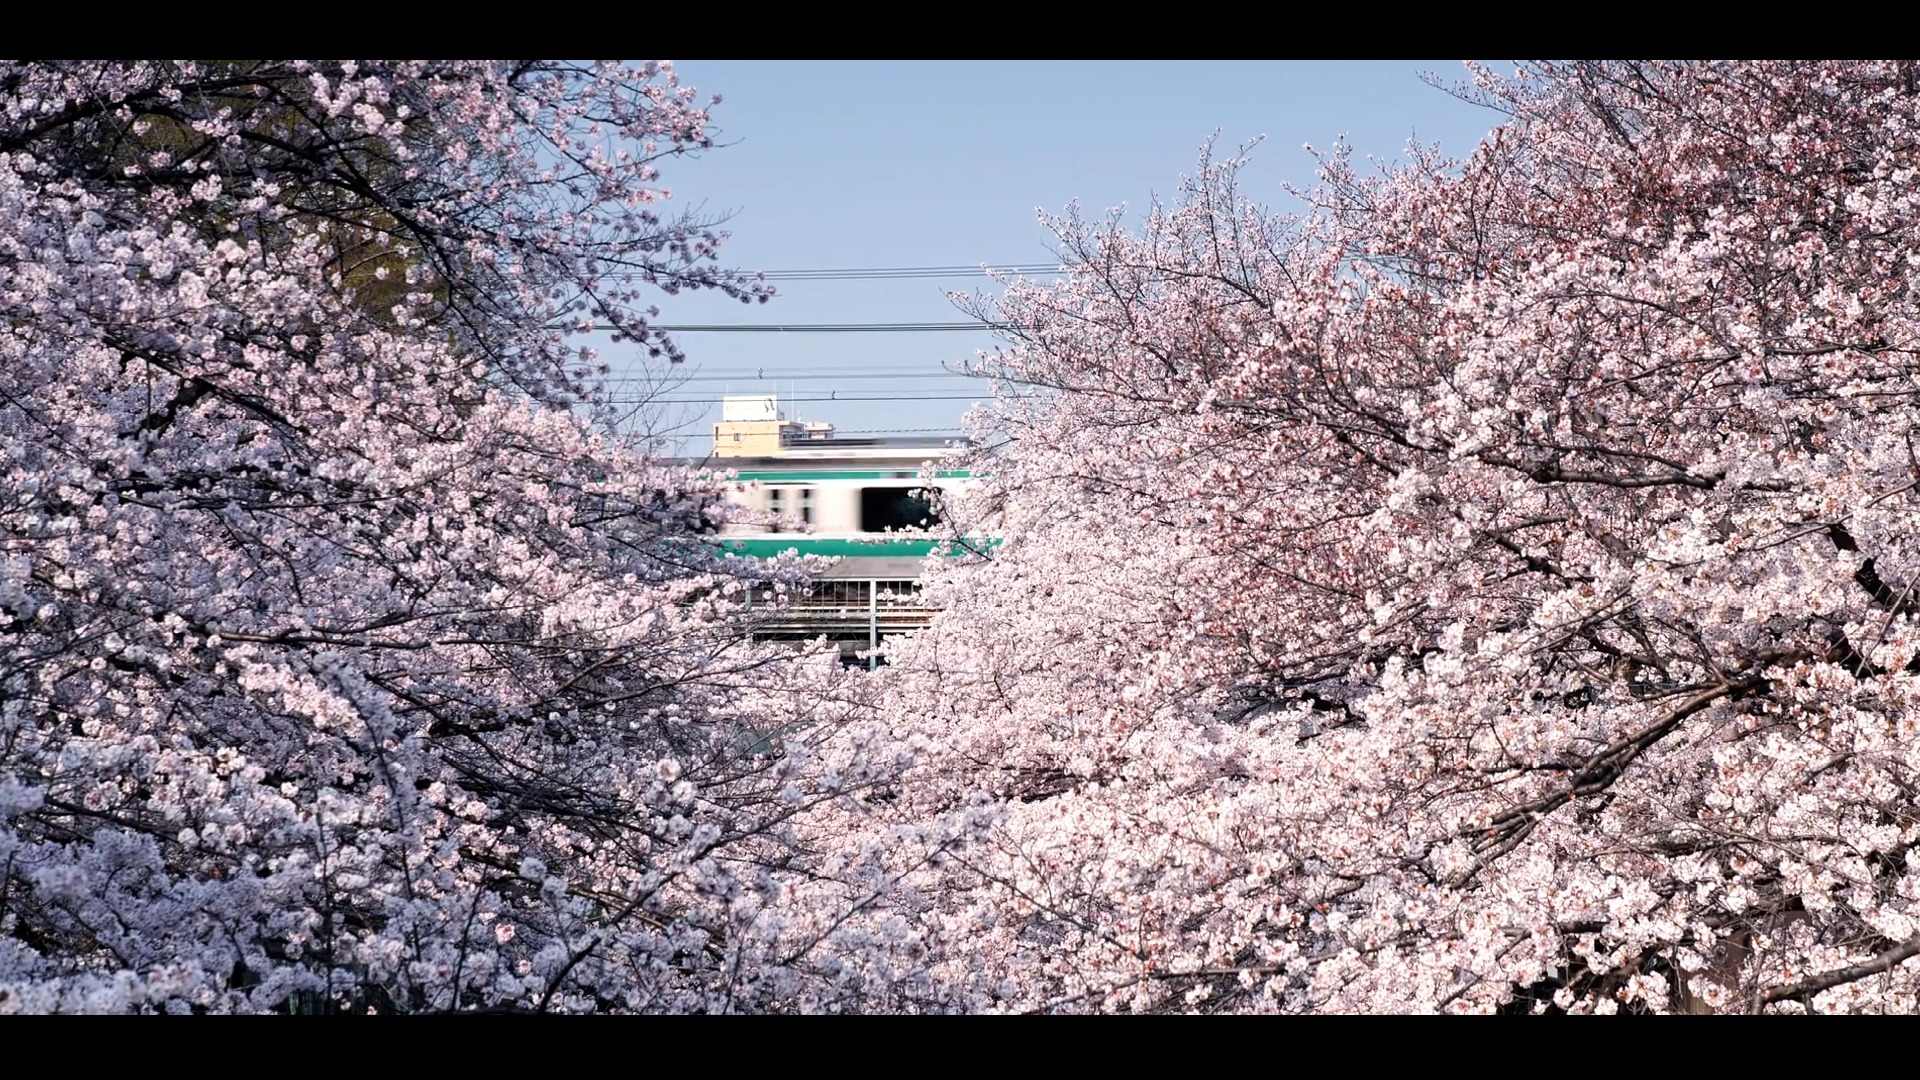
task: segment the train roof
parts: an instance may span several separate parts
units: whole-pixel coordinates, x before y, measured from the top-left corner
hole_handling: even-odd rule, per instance
[[[775,454],[754,455],[734,454],[676,459],[676,463],[712,470],[738,470],[746,480],[756,474],[827,471],[836,478],[857,479],[891,477],[904,473],[917,474],[922,463],[957,456],[975,448],[963,435],[946,436],[905,436],[882,438],[808,438],[786,441]]]

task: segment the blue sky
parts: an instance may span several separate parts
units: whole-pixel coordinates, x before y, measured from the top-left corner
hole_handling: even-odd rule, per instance
[[[713,112],[721,147],[696,160],[669,161],[662,176],[679,206],[730,217],[724,262],[756,270],[1039,263],[1053,258],[1035,209],[1057,212],[1076,199],[1085,211],[1144,206],[1155,192],[1172,193],[1210,136],[1225,150],[1264,135],[1242,177],[1244,191],[1279,210],[1290,209],[1283,183],[1310,183],[1315,163],[1302,144],[1327,149],[1343,136],[1362,156],[1395,159],[1411,139],[1466,154],[1500,117],[1424,83],[1423,72],[1452,85],[1466,77],[1458,61],[688,61],[675,63],[684,81],[725,99]],[[699,455],[723,393],[777,392],[789,417],[829,421],[846,431],[955,429],[969,401],[985,395],[981,384],[942,375],[943,366],[994,344],[988,333],[828,334],[696,333],[679,339],[690,360],[672,372],[617,345],[602,350],[622,378],[689,377],[665,396],[685,402],[656,411],[654,425],[689,436],[675,451]],[[698,295],[661,299],[662,321],[670,323],[882,323],[959,321],[945,290],[990,288],[988,278],[941,280],[792,282],[764,307]],[[854,403],[845,398],[885,395],[918,399]]]

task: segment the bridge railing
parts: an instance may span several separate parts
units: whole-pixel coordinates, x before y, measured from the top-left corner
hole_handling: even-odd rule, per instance
[[[839,579],[818,580],[807,592],[789,594],[777,605],[762,591],[751,597],[745,610],[754,636],[775,639],[826,637],[842,644],[843,652],[877,649],[884,637],[924,628],[935,612],[921,600],[918,583],[910,579]],[[869,668],[877,662],[869,658]]]

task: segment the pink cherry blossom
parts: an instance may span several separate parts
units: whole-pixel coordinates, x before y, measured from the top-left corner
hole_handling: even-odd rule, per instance
[[[890,844],[847,848],[865,797],[913,759],[851,694],[833,654],[794,656],[750,644],[738,582],[801,582],[801,565],[722,562],[698,541],[727,515],[718,485],[631,452],[595,425],[596,375],[579,369],[569,327],[581,313],[662,355],[678,355],[639,305],[651,289],[716,288],[752,301],[762,289],[712,262],[717,233],[664,214],[655,169],[707,144],[705,107],[657,63],[13,63],[0,69],[0,670],[0,1011],[441,1011],[467,1009],[708,1011],[857,1007],[872,986],[890,991],[926,951],[903,936],[846,938],[902,870],[981,826],[958,811]]]
[[[889,654],[889,714],[933,745],[896,806],[934,812],[969,790],[989,793],[1004,815],[987,839],[944,862],[923,893],[966,941],[935,969],[981,1009],[1306,1011],[1913,1010],[1920,999],[1920,843],[1916,495],[1920,82],[1912,63],[1528,64],[1523,75],[1476,69],[1468,93],[1505,121],[1464,161],[1414,147],[1406,164],[1374,170],[1336,150],[1292,217],[1264,211],[1236,186],[1238,160],[1211,160],[1134,226],[1120,217],[1053,219],[1068,275],[1056,285],[1017,281],[978,309],[1012,336],[978,371],[1015,391],[977,419],[999,444],[959,528],[1000,531],[1003,546],[938,574],[943,617]]]

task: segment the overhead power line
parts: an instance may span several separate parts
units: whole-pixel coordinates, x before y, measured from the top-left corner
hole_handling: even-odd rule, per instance
[[[1058,274],[1064,272],[1058,264],[1014,264],[1002,266],[962,265],[940,266],[848,268],[769,270],[758,275],[769,281],[848,280],[872,280],[983,277],[998,274]]]
[[[965,436],[965,432],[958,432],[952,427],[935,427],[933,428],[836,429],[835,434],[843,436],[858,435],[918,434],[952,434]]]
[[[686,382],[772,382],[872,380],[908,381],[938,379],[971,379],[979,377],[959,372],[886,373],[866,372],[805,372],[791,373],[763,368],[731,373],[678,375],[667,372],[656,376],[611,376],[602,380],[608,383],[680,384]]]
[[[843,394],[826,394],[787,396],[781,398],[781,404],[800,402],[836,402],[840,403],[926,401],[979,401],[997,399],[991,394],[919,394],[897,395],[864,395],[859,392],[850,392]],[[610,397],[607,403],[622,405],[657,404],[723,404],[727,399],[723,397],[702,398],[669,396]],[[1000,395],[998,400],[1042,397],[1040,394],[1024,393]]]
[[[1026,264],[872,267],[781,269],[759,271],[757,276],[768,281],[842,281],[951,279],[1011,274],[1023,276],[1058,275],[1068,272],[1056,263],[1024,263]],[[606,276],[621,279],[630,279],[643,276],[629,273],[617,273]]]
[[[747,332],[754,333],[809,333],[942,332],[995,331],[1021,328],[1014,324],[1000,324],[971,321],[947,322],[767,324],[656,324],[651,328],[670,333]],[[592,329],[614,331],[620,328],[611,325],[595,324]]]
[[[793,371],[806,376],[835,377],[845,375],[872,375],[883,377],[946,374],[973,376],[967,369],[949,366],[963,361],[930,360],[923,356],[901,355],[882,355],[854,364],[808,359],[794,362]],[[647,381],[657,378],[680,377],[673,373],[684,372],[687,376],[700,377],[710,376],[752,378],[764,376],[771,378],[777,370],[781,378],[789,377],[780,365],[786,361],[755,362],[751,368],[737,360],[726,363],[689,363],[684,366],[652,366],[642,360],[638,369],[622,365],[612,378]]]

